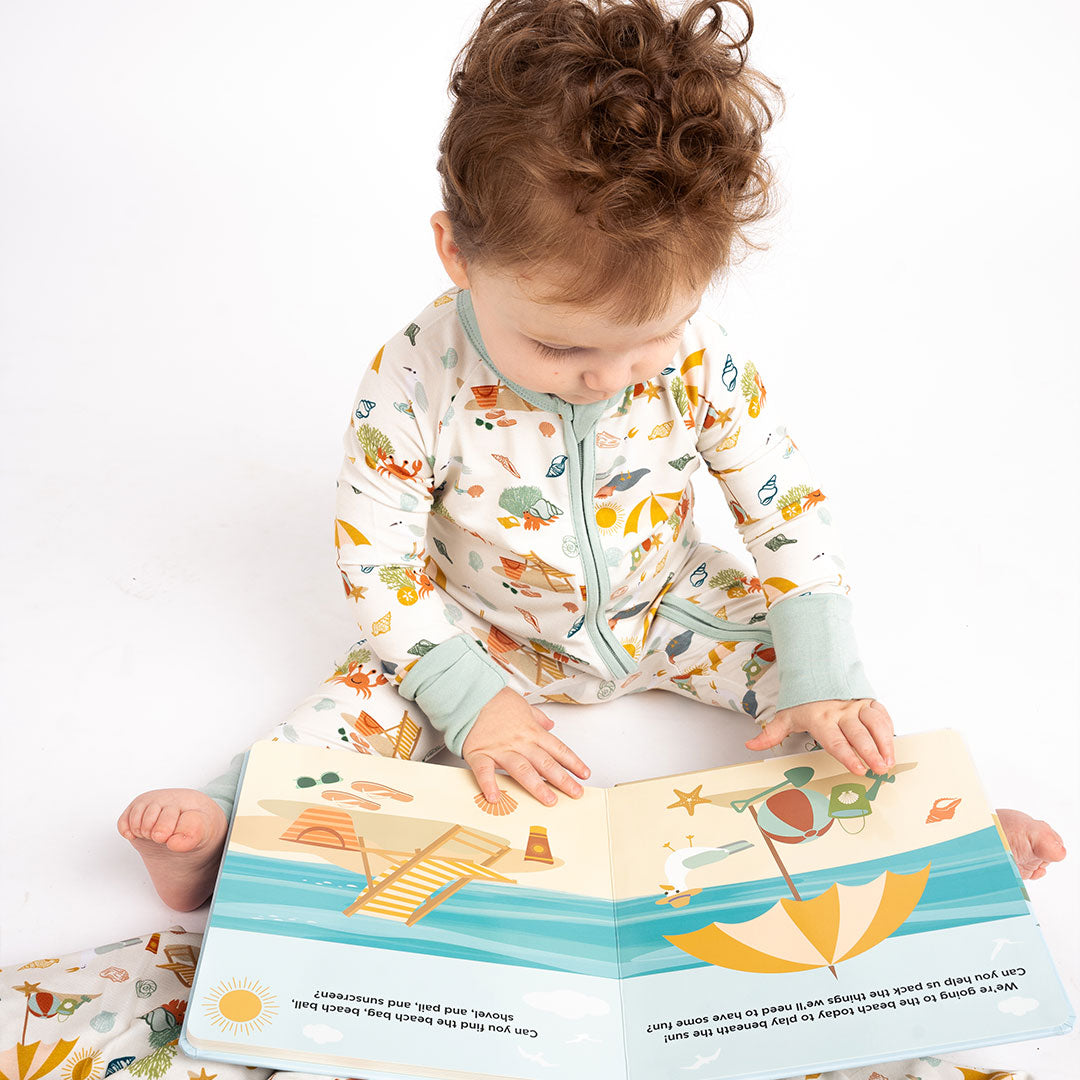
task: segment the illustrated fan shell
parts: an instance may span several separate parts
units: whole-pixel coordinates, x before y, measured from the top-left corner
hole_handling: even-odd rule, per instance
[[[494,816],[504,816],[509,814],[517,808],[518,802],[503,789],[499,789],[499,797],[496,803],[489,803],[482,792],[476,795],[474,800],[479,808],[485,812]]]

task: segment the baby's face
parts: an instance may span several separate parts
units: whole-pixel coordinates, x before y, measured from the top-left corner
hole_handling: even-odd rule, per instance
[[[685,323],[700,305],[702,293],[679,295],[662,317],[648,323],[620,327],[601,318],[594,312],[572,307],[545,305],[531,300],[510,277],[473,270],[468,275],[468,286],[477,323],[488,354],[500,372],[511,381],[532,390],[552,394],[576,405],[608,399],[629,386],[652,379],[673,362]],[[542,282],[545,292],[550,282]]]

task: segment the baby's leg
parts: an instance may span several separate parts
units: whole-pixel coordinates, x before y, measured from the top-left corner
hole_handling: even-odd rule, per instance
[[[161,900],[176,911],[189,911],[201,906],[212,891],[228,827],[228,819],[220,805],[203,792],[191,789],[168,788],[148,791],[136,797],[122,812],[117,822],[118,832],[130,841],[140,855]]]
[[[202,905],[212,893],[223,851],[245,751],[234,756],[227,771],[199,790],[175,788],[152,790],[137,797],[120,815],[117,828],[139,853],[163,902],[178,911],[192,910]],[[350,749],[363,753],[421,759],[442,748],[442,740],[415,703],[405,700],[382,672],[378,659],[360,641],[319,688],[262,738]]]

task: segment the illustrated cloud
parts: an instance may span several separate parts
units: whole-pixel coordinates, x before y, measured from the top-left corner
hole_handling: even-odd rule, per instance
[[[342,1032],[327,1025],[307,1025],[301,1030],[304,1036],[320,1044],[339,1041],[344,1037]]]
[[[611,1010],[605,1001],[573,990],[563,990],[546,992],[534,992],[523,995],[525,1002],[537,1009],[551,1012],[567,1019],[577,1020],[589,1016],[607,1015]]]
[[[999,1002],[998,1006],[1001,1011],[1017,1016],[1022,1016],[1038,1007],[1039,1003],[1036,999],[1025,998],[1021,997],[1013,997]]]

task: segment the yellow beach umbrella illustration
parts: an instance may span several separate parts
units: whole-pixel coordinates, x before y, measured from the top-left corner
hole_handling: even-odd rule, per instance
[[[683,496],[683,491],[666,493],[652,493],[633,508],[628,515],[624,529],[624,535],[628,535],[639,530],[638,520],[644,510],[648,506],[650,527],[663,522],[670,516],[670,510],[666,509],[661,500],[667,500],[676,506]]]
[[[782,898],[764,913],[746,922],[730,924],[713,923],[686,934],[664,936],[677,948],[705,962],[735,970],[766,973],[794,972],[830,966],[869,950],[893,933],[909,916],[921,898],[929,876],[929,863],[919,871],[903,874],[886,871],[868,883],[852,886],[834,883],[826,891],[810,899]]]
[[[785,771],[783,782],[745,797],[737,795],[727,805],[738,814],[748,809],[791,894],[751,921],[729,924],[713,923],[686,934],[665,936],[671,944],[703,961],[734,970],[768,973],[789,972],[827,967],[836,978],[836,963],[871,949],[897,930],[918,904],[928,881],[931,863],[912,873],[885,871],[867,883],[851,886],[835,882],[817,897],[803,899],[778,852],[774,839],[786,844],[814,842],[827,834],[833,821],[826,798],[807,787],[814,776],[814,769],[805,765]],[[765,826],[752,804],[764,798]],[[888,775],[866,772],[877,781],[893,781]]]
[[[341,519],[335,519],[335,546],[339,549],[346,543],[358,546],[364,544],[371,544],[361,531],[351,524]]]

